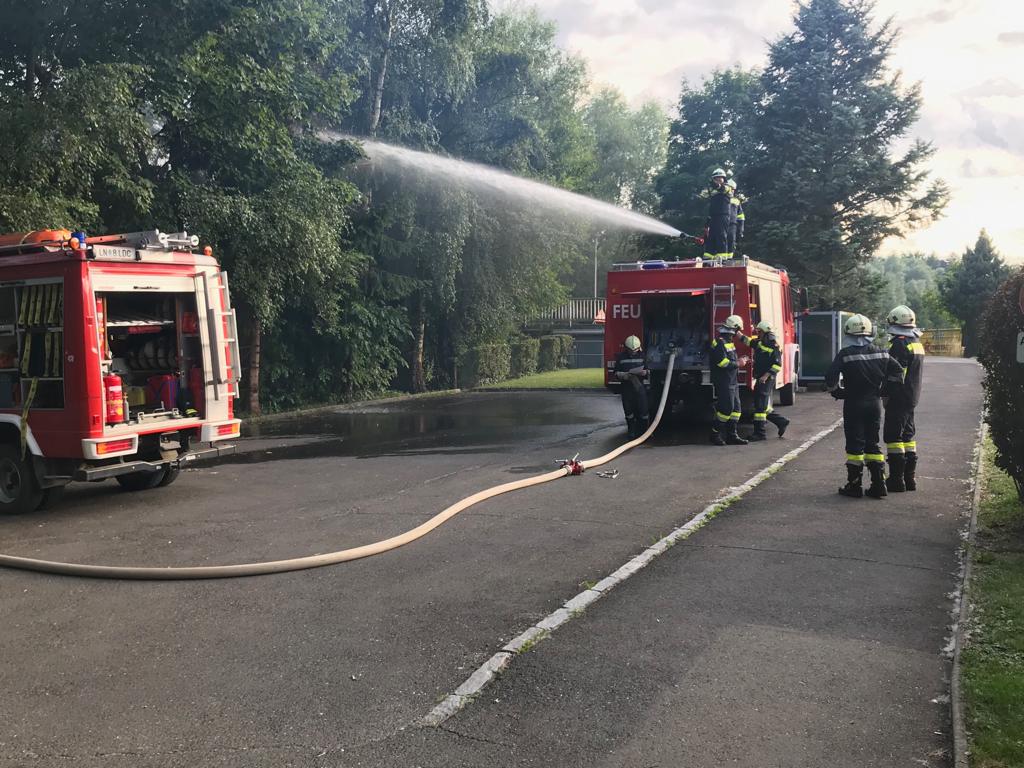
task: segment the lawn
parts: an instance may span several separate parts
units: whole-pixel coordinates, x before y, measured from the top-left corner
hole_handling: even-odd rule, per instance
[[[589,368],[585,369],[570,369],[553,371],[535,374],[515,379],[511,379],[482,387],[484,389],[599,389],[604,386],[603,369],[599,368]]]
[[[973,607],[969,639],[962,655],[962,664],[968,728],[971,738],[972,765],[976,768],[1010,768],[1024,765],[1024,507],[1019,502],[1012,480],[993,465],[994,448],[990,442],[986,445],[983,492],[978,519],[978,532],[974,554],[974,572],[969,592]]]

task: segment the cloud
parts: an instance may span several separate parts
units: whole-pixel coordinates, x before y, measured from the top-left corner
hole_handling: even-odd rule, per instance
[[[1024,255],[1024,242],[1015,205],[997,211],[992,198],[1018,201],[1024,197],[1024,74],[1018,46],[1024,45],[1024,30],[1000,32],[1014,16],[1000,0],[877,0],[875,17],[879,22],[892,16],[902,33],[893,56],[893,66],[903,70],[905,83],[922,81],[924,101],[919,122],[911,133],[933,142],[937,151],[931,163],[935,176],[948,181],[954,195],[944,220],[889,247],[898,250],[912,247],[947,253],[973,242],[982,226],[988,228],[1004,253]],[[652,97],[672,110],[684,77],[695,85],[717,68],[763,66],[767,55],[767,43],[792,29],[793,0],[720,0],[712,4],[683,3],[678,0],[491,0],[498,8],[521,1],[534,4],[542,15],[559,23],[559,43],[587,60],[595,81],[617,87],[633,104]]]

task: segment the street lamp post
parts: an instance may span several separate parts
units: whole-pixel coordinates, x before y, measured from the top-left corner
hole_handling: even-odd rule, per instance
[[[598,247],[600,240],[606,232],[601,230],[595,238],[594,247],[594,282],[593,297],[598,299]]]

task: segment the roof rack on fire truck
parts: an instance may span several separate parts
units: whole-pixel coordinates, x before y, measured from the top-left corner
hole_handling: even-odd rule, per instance
[[[745,268],[749,266],[755,266],[777,272],[785,272],[784,268],[770,266],[753,260],[746,256],[732,259],[703,259],[699,257],[680,261],[646,260],[616,263],[612,264],[609,271],[616,272],[624,272],[642,270],[663,270],[705,268]]]
[[[199,238],[186,232],[174,233],[166,233],[155,230],[88,237],[82,232],[73,233],[67,230],[41,230],[31,232],[0,235],[0,256],[28,255],[73,249],[73,239],[78,245],[87,249],[97,245],[104,246],[118,246],[139,250],[159,251],[190,250],[199,246]]]

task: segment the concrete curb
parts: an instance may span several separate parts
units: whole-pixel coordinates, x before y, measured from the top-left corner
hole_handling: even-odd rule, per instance
[[[468,390],[452,389],[410,394],[404,394],[391,397],[331,404],[325,404],[294,410],[271,413],[254,417],[241,415],[243,424],[250,423],[258,424],[318,413],[326,411],[343,410],[353,410],[364,407],[380,405],[459,394]]]
[[[977,519],[983,482],[984,444],[988,429],[983,416],[979,428],[975,451],[975,464],[973,474],[973,490],[969,521],[963,547],[963,565],[955,632],[950,688],[954,768],[969,768],[969,743],[966,722],[961,681],[962,671],[961,658],[970,617],[970,607],[969,592],[973,561],[972,552],[977,530]]]
[[[691,519],[628,561],[604,579],[568,600],[559,608],[517,636],[475,671],[453,693],[448,695],[419,722],[423,727],[438,727],[469,704],[494,678],[511,664],[515,657],[547,638],[551,632],[579,615],[590,605],[643,569],[678,542],[687,539],[727,507],[747,494],[800,455],[836,430],[843,422],[839,419],[755,474],[742,484],[727,489]]]

